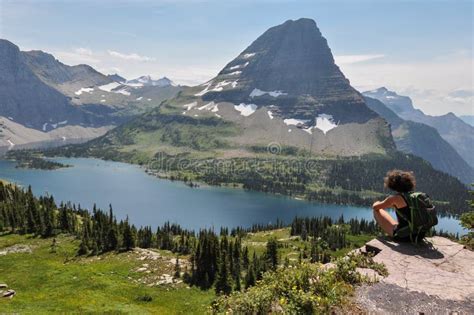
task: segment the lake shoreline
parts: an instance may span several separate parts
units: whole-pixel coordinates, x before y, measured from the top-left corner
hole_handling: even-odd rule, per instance
[[[57,202],[70,201],[90,210],[96,203],[98,208],[107,209],[111,203],[119,218],[130,217],[136,226],[145,225],[157,226],[167,221],[179,223],[189,229],[212,228],[217,229],[221,226],[236,227],[249,227],[255,224],[265,224],[279,220],[289,222],[295,217],[316,217],[328,215],[336,219],[342,215],[346,218],[363,218],[367,220],[373,220],[371,208],[331,204],[315,201],[301,200],[294,196],[279,195],[248,190],[225,185],[217,186],[206,184],[192,189],[182,181],[164,179],[145,173],[143,168],[135,164],[107,161],[95,158],[81,158],[63,159],[59,158],[59,162],[74,165],[70,168],[61,169],[54,172],[39,170],[15,169],[11,161],[0,161],[0,177],[24,187],[31,185],[35,195],[52,194]],[[439,229],[462,233],[455,218],[440,218]]]

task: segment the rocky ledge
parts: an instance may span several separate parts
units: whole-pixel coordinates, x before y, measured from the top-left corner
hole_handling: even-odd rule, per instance
[[[441,237],[427,238],[425,245],[416,245],[405,243],[401,244],[380,238],[368,242],[365,247],[358,250],[359,253],[372,253],[374,261],[385,264],[388,271],[388,276],[379,278],[379,282],[373,285],[359,287],[356,292],[356,303],[368,312],[380,314],[406,313],[445,314],[455,312],[463,314],[471,314],[474,309],[474,252],[467,249],[462,245]]]

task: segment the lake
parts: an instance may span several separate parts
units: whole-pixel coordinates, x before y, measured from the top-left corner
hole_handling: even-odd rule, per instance
[[[0,178],[16,183],[24,187],[31,185],[35,195],[49,194],[53,195],[57,203],[61,201],[70,201],[90,210],[95,202],[99,208],[107,210],[111,203],[118,219],[123,219],[128,215],[131,222],[138,226],[150,225],[155,228],[167,221],[178,223],[185,228],[196,229],[207,227],[218,228],[222,226],[232,227],[241,226],[248,227],[255,223],[275,223],[277,218],[287,223],[297,216],[329,216],[337,219],[342,213],[346,219],[357,217],[358,218],[372,219],[372,212],[370,208],[324,204],[292,199],[287,197],[229,188],[211,187],[190,188],[183,183],[160,179],[147,174],[139,166],[95,159],[69,159],[61,158],[55,160],[74,167],[52,170],[15,169],[15,162],[0,160]],[[444,217],[439,219],[438,228],[455,233],[462,231],[457,219]]]

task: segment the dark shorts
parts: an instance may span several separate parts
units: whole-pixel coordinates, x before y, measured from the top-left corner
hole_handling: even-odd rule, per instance
[[[418,243],[423,242],[423,240],[425,236],[425,232],[421,232],[418,234],[412,234],[410,230],[409,226],[401,226],[401,228],[398,224],[394,226],[393,233],[393,239],[398,242],[411,242]]]
[[[411,240],[412,240],[409,226],[404,226],[400,227],[398,224],[394,226],[393,233],[393,238],[395,241],[402,242],[411,242]],[[413,238],[414,239],[417,237]]]

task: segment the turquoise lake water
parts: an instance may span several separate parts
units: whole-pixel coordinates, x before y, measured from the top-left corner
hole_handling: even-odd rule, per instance
[[[15,162],[0,160],[0,177],[25,187],[31,185],[35,194],[39,195],[47,193],[53,195],[57,203],[61,201],[70,201],[90,210],[95,202],[99,208],[107,209],[111,203],[118,219],[124,218],[128,215],[131,222],[138,226],[143,225],[157,226],[167,221],[178,223],[184,227],[194,229],[209,227],[218,228],[222,226],[232,227],[241,226],[248,227],[255,223],[275,223],[277,218],[288,223],[296,216],[329,216],[337,219],[343,213],[346,220],[354,217],[372,219],[372,210],[368,208],[325,204],[303,201],[275,195],[229,188],[209,187],[191,188],[180,182],[158,179],[147,174],[139,166],[95,159],[55,159],[63,163],[73,165],[73,167],[50,171],[46,170],[16,169]],[[455,218],[442,217],[437,228],[453,232],[463,232]]]

